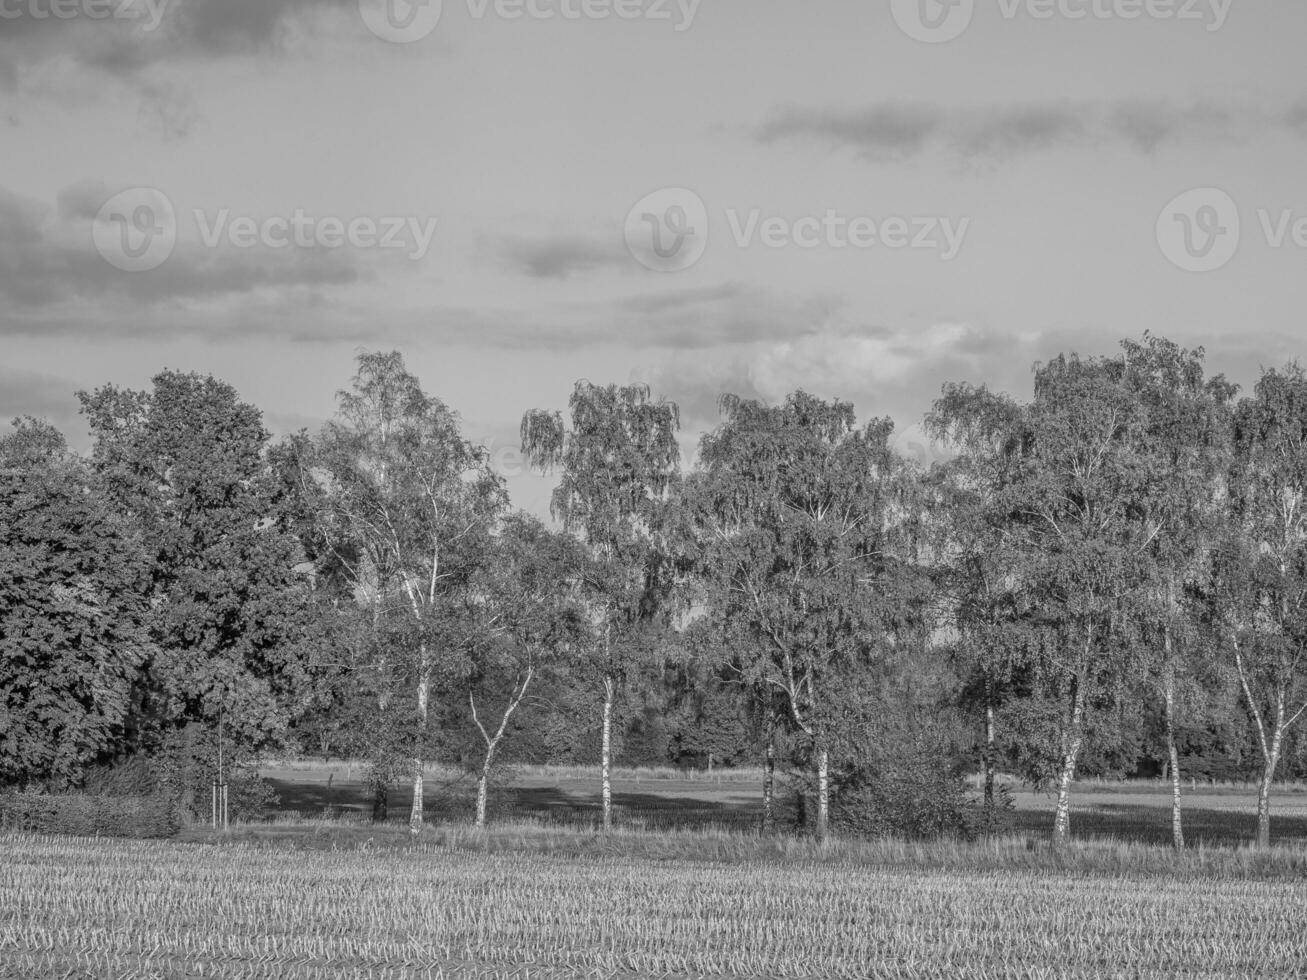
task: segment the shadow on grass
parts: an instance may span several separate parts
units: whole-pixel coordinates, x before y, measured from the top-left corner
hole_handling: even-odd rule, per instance
[[[615,821],[621,825],[663,830],[686,830],[712,827],[744,830],[755,828],[760,820],[760,806],[756,803],[734,803],[652,793],[614,792],[613,799]],[[588,827],[601,821],[602,803],[599,794],[573,795],[556,788],[519,788],[513,792],[514,802],[509,809],[513,815],[531,817],[550,823],[567,826]]]
[[[721,829],[747,831],[759,828],[761,803],[756,799],[718,800],[659,792],[632,792],[619,789],[613,795],[615,824],[620,827],[658,831]],[[602,819],[601,797],[594,787],[566,784],[555,786],[504,785],[492,791],[491,818],[496,821],[526,818],[554,827],[594,830]],[[1166,845],[1171,841],[1170,812],[1166,805],[1123,802],[1072,804],[1072,837],[1083,840],[1109,838],[1119,841]],[[334,780],[330,787],[324,778],[268,778],[280,798],[279,811],[314,816],[329,812],[371,816],[371,794],[359,779]],[[1185,838],[1189,844],[1236,845],[1252,842],[1257,822],[1254,812],[1185,807]],[[474,781],[466,777],[454,781],[427,780],[424,808],[429,821],[466,821],[471,818]],[[1011,814],[1010,830],[1039,839],[1050,839],[1053,817],[1051,799],[1047,808],[1018,809]],[[1296,805],[1291,812],[1272,812],[1273,841],[1307,840],[1307,815]],[[411,786],[392,786],[389,796],[389,824],[405,824],[411,807]]]
[[[663,830],[708,828],[751,829],[759,823],[759,805],[705,800],[701,798],[618,791],[613,794],[614,814],[619,825]],[[492,808],[497,819],[526,817],[557,826],[588,828],[600,823],[603,814],[599,793],[572,793],[561,787],[506,787],[492,792]],[[373,798],[367,788],[356,781],[345,781],[328,786],[325,780],[308,781],[270,777],[266,779],[281,800],[277,809],[283,812],[295,811],[305,815],[349,811],[370,816]],[[455,782],[427,783],[423,806],[429,819],[462,819],[469,816],[474,783],[469,777]],[[406,820],[412,804],[411,787],[391,787],[388,799],[390,822]]]
[[[371,795],[364,786],[356,782],[343,781],[329,787],[325,782],[309,782],[269,777],[264,778],[277,794],[280,800],[278,809],[298,811],[308,813],[319,812],[329,808],[371,811]]]
[[[1171,815],[1168,807],[1111,802],[1078,809],[1073,805],[1071,816],[1071,834],[1074,839],[1110,838],[1138,843],[1167,845],[1171,843]],[[1213,809],[1185,808],[1183,816],[1186,844],[1235,845],[1250,843],[1256,835],[1256,814]],[[1053,811],[1049,810],[1017,810],[1012,815],[1012,830],[1022,833],[1051,838]],[[1298,814],[1278,815],[1273,810],[1271,823],[1272,841],[1307,840],[1307,817]]]

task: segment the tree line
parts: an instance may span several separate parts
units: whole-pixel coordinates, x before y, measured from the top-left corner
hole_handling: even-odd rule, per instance
[[[528,410],[521,423],[522,451],[532,467],[555,478],[551,525],[514,509],[484,447],[464,437],[457,413],[421,387],[398,353],[363,353],[334,418],[319,430],[273,441],[258,410],[216,378],[165,371],[143,392],[108,386],[78,395],[93,443],[77,456],[48,421],[20,418],[0,448],[0,785],[56,791],[104,784],[106,773],[133,771],[200,811],[220,737],[234,765],[275,749],[367,758],[376,816],[385,816],[391,786],[411,785],[410,827],[422,829],[428,762],[455,762],[475,780],[474,820],[486,822],[492,785],[503,764],[523,760],[598,763],[604,827],[612,825],[611,769],[617,760],[762,766],[765,829],[796,818],[816,832],[932,834],[995,824],[1003,810],[1005,772],[1055,791],[1054,840],[1067,840],[1076,774],[1161,771],[1171,783],[1174,844],[1184,846],[1183,791],[1187,775],[1257,778],[1258,844],[1269,844],[1273,781],[1307,770],[1299,724],[1307,710],[1307,375],[1296,364],[1265,372],[1250,395],[1205,368],[1205,354],[1148,334],[1104,358],[1064,354],[1036,367],[1028,401],[967,383],[946,385],[925,421],[942,458],[926,468],[897,453],[889,419],[857,420],[852,404],[796,392],[777,405],[729,396],[689,464],[681,459],[679,409],[642,386],[576,384],[566,412]],[[961,777],[979,771],[983,793],[973,802]]]

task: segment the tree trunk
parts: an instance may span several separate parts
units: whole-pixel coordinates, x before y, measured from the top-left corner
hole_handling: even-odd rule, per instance
[[[1263,776],[1259,786],[1256,844],[1258,848],[1268,848],[1270,844],[1270,796],[1282,742],[1282,732],[1278,730],[1274,734],[1269,753],[1265,760],[1265,766]]]
[[[469,692],[469,701],[472,717],[485,742],[486,750],[481,773],[479,777],[476,810],[476,827],[484,827],[486,819],[488,784],[498,747],[505,735],[508,723],[525,696],[533,678],[535,667],[531,664],[519,684],[515,682],[512,695],[493,737],[482,723],[476,706],[475,693]]]
[[[475,827],[483,829],[486,823],[488,787],[490,761],[487,757],[486,763],[478,779],[476,807]]]
[[[1074,779],[1076,766],[1083,739],[1083,719],[1085,707],[1085,698],[1083,686],[1078,676],[1075,680],[1075,691],[1071,718],[1067,733],[1063,737],[1063,757],[1058,783],[1058,797],[1053,834],[1055,846],[1064,847],[1069,842],[1070,815],[1069,810],[1071,786]]]
[[[763,780],[762,827],[762,834],[767,835],[773,834],[775,827],[774,804],[774,791],[775,771],[774,722],[768,722],[767,742],[765,750]]]
[[[829,829],[829,754],[827,749],[823,746],[818,749],[817,756],[817,801],[816,832],[818,840],[824,843],[828,839]]]
[[[418,719],[418,750],[413,760],[413,798],[409,821],[410,833],[419,834],[423,828],[424,788],[424,768],[421,748],[425,740],[427,728],[430,675],[427,665],[426,648],[422,647],[422,666],[417,685]]]
[[[611,757],[611,741],[612,715],[615,692],[615,679],[609,675],[604,678],[605,697],[603,711],[601,765],[602,795],[602,813],[603,829],[607,831],[611,830],[612,824]]]
[[[378,781],[374,785],[372,816],[373,822],[384,823],[388,817],[388,787],[384,782]]]
[[[1183,849],[1185,845],[1183,830],[1182,812],[1181,776],[1175,735],[1174,712],[1174,695],[1175,679],[1174,666],[1171,662],[1171,639],[1169,627],[1164,632],[1164,641],[1166,650],[1167,666],[1164,676],[1165,731],[1167,746],[1167,766],[1169,770],[1172,787],[1172,828],[1173,846],[1178,849]]]
[[[991,693],[990,684],[987,678],[985,685],[986,707],[985,734],[985,742],[983,762],[984,772],[984,805],[986,809],[992,810],[994,803],[994,786],[995,776],[994,753],[995,731],[995,713]]]

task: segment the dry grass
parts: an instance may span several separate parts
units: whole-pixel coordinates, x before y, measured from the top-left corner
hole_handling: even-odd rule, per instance
[[[828,852],[802,841],[753,842],[777,849],[770,860],[738,862],[742,840],[699,834],[732,860],[703,862],[669,856],[686,844],[666,835],[641,847],[667,846],[666,860],[624,853],[566,853],[561,838],[536,835],[536,852],[523,852],[520,828],[483,835],[451,829],[413,845],[379,847],[376,839],[345,849],[313,849],[255,840],[208,846],[23,837],[0,837],[0,968],[25,978],[72,977],[390,978],[471,977],[1030,977],[1218,978],[1297,975],[1307,958],[1302,876],[1275,881],[1247,877],[1252,859],[1232,851],[1204,869],[1205,878],[1150,872],[1148,862],[1162,859],[1128,847],[1109,860],[1121,863],[1119,872],[1082,874],[1075,867],[1015,869],[1021,845],[1013,842],[950,850],[886,844],[843,854],[835,867]],[[929,866],[962,857],[977,868]],[[1099,852],[1091,858],[1100,873],[1107,858]],[[1005,867],[983,871],[986,859]]]

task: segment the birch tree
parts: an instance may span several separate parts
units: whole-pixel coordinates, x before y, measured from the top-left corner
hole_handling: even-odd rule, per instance
[[[896,569],[888,541],[902,487],[903,464],[888,444],[892,423],[877,419],[859,429],[850,403],[823,401],[798,391],[778,407],[729,397],[723,400],[725,423],[700,442],[700,470],[690,479],[686,497],[698,542],[695,568],[706,584],[708,610],[727,633],[745,682],[774,692],[783,705],[789,722],[808,741],[816,786],[816,834],[824,840],[829,832],[831,750],[841,735],[842,717],[855,708],[845,695],[851,678],[883,650],[885,585]]]
[[[1017,546],[1009,495],[1030,442],[1023,407],[1008,396],[962,384],[946,386],[927,419],[927,431],[960,454],[935,468],[935,526],[940,567],[937,581],[945,611],[945,622],[956,639],[955,656],[965,684],[978,698],[983,720],[982,757],[984,805],[991,810],[995,803],[997,716],[1030,643],[1033,591]]]
[[[521,450],[532,466],[544,470],[561,469],[561,479],[551,498],[551,514],[589,548],[591,573],[586,577],[597,635],[595,660],[603,685],[601,769],[603,829],[612,826],[611,764],[614,708],[642,630],[654,617],[665,613],[673,576],[665,541],[664,526],[672,490],[679,475],[679,411],[676,404],[653,400],[649,388],[641,385],[602,387],[578,381],[570,400],[570,427],[559,412],[527,411],[521,423]]]
[[[1135,502],[1147,533],[1146,557],[1149,580],[1138,614],[1140,634],[1152,649],[1146,668],[1155,681],[1162,704],[1164,749],[1172,793],[1172,841],[1175,848],[1184,848],[1181,770],[1177,739],[1184,703],[1194,700],[1196,661],[1201,651],[1194,606],[1187,598],[1203,586],[1218,532],[1225,474],[1230,462],[1230,406],[1237,389],[1221,376],[1205,377],[1203,350],[1188,351],[1165,339],[1145,334],[1142,342],[1122,341],[1123,381],[1141,413],[1140,424],[1133,429],[1136,446],[1147,472]]]
[[[397,352],[361,354],[351,389],[338,393],[338,414],[313,441],[299,443],[302,484],[314,507],[325,552],[352,584],[357,600],[370,610],[378,643],[376,671],[394,682],[387,688],[405,690],[409,710],[398,714],[409,753],[408,768],[414,794],[408,823],[413,834],[423,827],[424,769],[429,756],[431,702],[437,683],[466,675],[469,650],[480,628],[466,600],[475,572],[489,551],[490,534],[507,500],[500,480],[490,469],[484,449],[461,437],[459,417],[437,398],[424,392]]]
[[[1127,679],[1140,673],[1140,657],[1125,628],[1131,622],[1133,597],[1147,584],[1145,553],[1158,529],[1141,519],[1137,504],[1150,478],[1147,462],[1137,451],[1136,431],[1142,422],[1137,402],[1123,383],[1120,361],[1063,355],[1036,370],[1035,396],[1027,415],[1029,449],[1008,499],[1019,520],[1020,549],[1029,574],[1038,587],[1042,641],[1032,648],[1031,673],[1055,708],[1052,736],[1057,758],[1054,839],[1059,846],[1069,841],[1071,789],[1094,715],[1105,711],[1129,689]]]
[[[1241,401],[1235,412],[1234,460],[1230,476],[1231,533],[1216,562],[1219,618],[1254,728],[1263,764],[1258,796],[1256,844],[1264,848],[1270,843],[1270,795],[1289,731],[1307,714],[1307,392],[1307,374],[1296,364],[1282,370],[1263,373],[1252,398]]]
[[[475,653],[468,694],[471,719],[485,747],[478,775],[475,817],[477,827],[485,826],[490,777],[513,718],[542,674],[561,667],[566,671],[573,666],[568,660],[593,642],[583,600],[586,577],[585,556],[576,539],[550,531],[535,519],[520,514],[508,519],[498,536],[486,590],[496,621]]]

